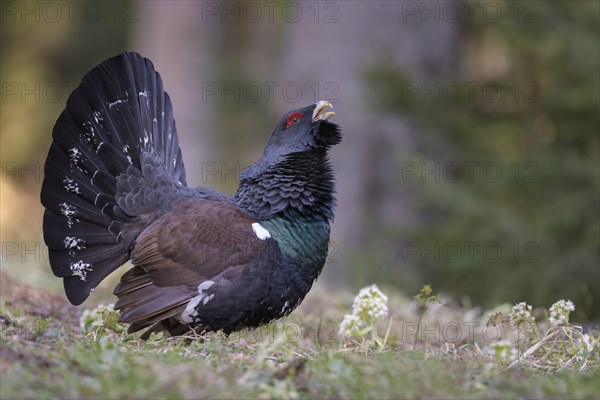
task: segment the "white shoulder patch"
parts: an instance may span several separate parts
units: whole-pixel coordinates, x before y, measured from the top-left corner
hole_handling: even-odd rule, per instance
[[[262,226],[257,222],[252,224],[252,228],[256,235],[260,240],[266,240],[266,239],[271,237],[269,231]]]

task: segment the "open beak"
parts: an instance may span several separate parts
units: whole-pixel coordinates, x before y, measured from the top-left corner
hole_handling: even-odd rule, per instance
[[[327,120],[331,117],[335,115],[336,114],[332,111],[325,112],[325,111],[328,107],[333,108],[332,104],[330,102],[326,101],[319,101],[315,104],[315,108],[313,112],[312,119],[312,123],[316,122],[320,120]]]

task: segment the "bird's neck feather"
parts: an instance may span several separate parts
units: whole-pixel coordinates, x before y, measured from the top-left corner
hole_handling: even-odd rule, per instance
[[[325,151],[312,151],[312,152],[292,154],[280,162],[266,165],[260,161],[250,167],[242,173],[238,190],[235,196],[235,201],[242,210],[256,219],[270,234],[277,242],[282,254],[303,265],[322,265],[326,257],[329,242],[330,224],[335,206],[335,187],[333,169]]]
[[[315,215],[312,216],[302,215],[293,210],[289,210],[269,219],[259,222],[263,227],[268,230],[271,236],[278,244],[283,255],[303,265],[316,265],[321,266],[327,255],[328,249],[330,228],[329,221],[321,216]]]

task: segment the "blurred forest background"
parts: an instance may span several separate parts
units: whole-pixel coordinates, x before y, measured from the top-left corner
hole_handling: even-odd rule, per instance
[[[599,23],[600,11],[598,1],[492,1],[472,2],[421,1],[285,2],[80,2],[1,2],[1,214],[2,270],[17,279],[60,292],[62,281],[51,277],[41,231],[43,210],[39,202],[44,160],[50,144],[52,128],[71,91],[87,71],[105,59],[128,49],[152,59],[172,100],[190,186],[210,186],[233,194],[239,170],[259,157],[275,123],[284,112],[325,98],[335,104],[335,121],[343,127],[345,141],[332,152],[338,178],[338,204],[329,262],[318,284],[353,290],[373,282],[411,295],[425,282],[460,302],[485,307],[520,301],[546,307],[562,297],[576,302],[576,320],[597,320],[600,315]],[[110,292],[117,276],[104,287]]]

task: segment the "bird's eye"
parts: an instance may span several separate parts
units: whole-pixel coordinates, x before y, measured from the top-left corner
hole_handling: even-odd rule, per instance
[[[296,112],[296,113],[291,114],[288,118],[286,124],[286,128],[288,128],[293,124],[297,124],[301,121],[302,117],[302,114]]]

